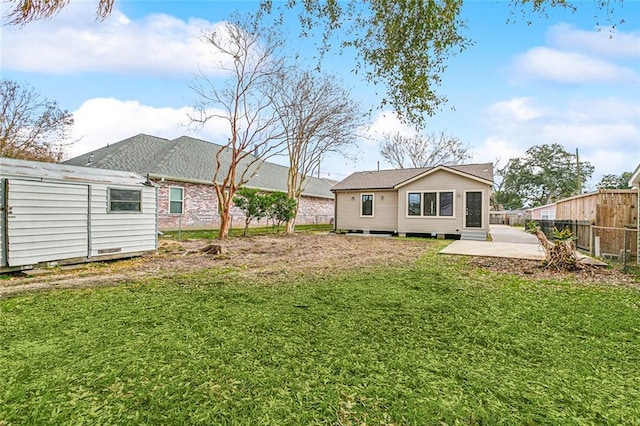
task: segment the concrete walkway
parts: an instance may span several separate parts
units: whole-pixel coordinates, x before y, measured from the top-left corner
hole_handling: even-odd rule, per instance
[[[510,258],[533,260],[545,260],[545,254],[544,250],[535,236],[517,228],[513,228],[506,225],[491,225],[490,230],[492,241],[480,241],[458,240],[454,242],[439,252],[443,254]],[[595,265],[606,266],[606,264],[578,253],[580,262]]]

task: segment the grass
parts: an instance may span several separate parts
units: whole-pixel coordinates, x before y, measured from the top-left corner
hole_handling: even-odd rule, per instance
[[[429,255],[416,264],[397,269],[377,268],[298,282],[275,282],[265,286],[244,282],[232,271],[206,271],[108,288],[56,291],[11,298],[0,303],[0,424],[433,424],[640,424],[640,294],[632,289],[581,286],[565,281],[538,281],[468,269],[463,259]]]
[[[164,236],[170,238],[197,239],[216,239],[218,236],[218,229],[196,229],[194,230],[184,230],[180,231],[174,230],[164,232]],[[273,226],[267,226],[263,227],[252,227],[248,229],[248,235],[252,236],[273,234],[274,233],[282,233],[286,230],[284,226],[277,227]],[[304,232],[325,232],[333,230],[334,226],[330,224],[311,224],[309,225],[296,225],[295,230],[297,233]],[[242,236],[245,228],[233,228],[229,230],[229,236]]]

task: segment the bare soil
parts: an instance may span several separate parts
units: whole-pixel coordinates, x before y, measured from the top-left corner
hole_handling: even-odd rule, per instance
[[[337,271],[342,271],[376,265],[405,265],[413,263],[429,250],[430,240],[417,240],[379,237],[346,236],[327,234],[297,234],[231,238],[225,241],[211,240],[182,240],[162,239],[156,252],[142,257],[108,262],[85,264],[75,268],[58,268],[41,275],[15,274],[11,276],[0,277],[0,298],[19,293],[55,288],[73,288],[109,286],[151,277],[165,277],[212,268],[235,271],[249,281],[260,282],[299,276],[325,275]],[[629,275],[610,269],[593,269],[572,273],[553,272],[543,269],[540,262],[514,259],[478,257],[468,259],[468,265],[501,273],[519,274],[534,278],[577,278],[580,283],[633,286],[640,289],[640,284]],[[221,254],[202,253],[201,249],[211,244],[220,245]]]

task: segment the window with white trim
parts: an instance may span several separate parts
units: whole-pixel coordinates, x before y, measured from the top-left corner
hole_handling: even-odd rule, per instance
[[[169,214],[183,214],[184,196],[184,189],[181,187],[169,187]]]
[[[115,188],[108,188],[108,211],[116,213],[123,212],[141,212],[141,198],[142,191],[140,190],[119,189]]]
[[[372,194],[362,194],[361,197],[361,216],[373,216],[373,207],[374,195]]]
[[[418,217],[454,217],[454,191],[435,191],[433,192],[409,192],[407,195],[407,216]]]

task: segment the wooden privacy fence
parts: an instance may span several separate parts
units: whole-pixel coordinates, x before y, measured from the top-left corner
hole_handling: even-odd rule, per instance
[[[595,256],[611,259],[624,259],[625,252],[627,259],[637,259],[637,254],[638,229],[628,227],[620,228],[614,227],[594,226],[589,221],[567,220],[539,220],[535,221],[527,219],[526,224],[526,228],[530,222],[537,222],[541,229],[549,239],[553,238],[552,232],[554,228],[559,230],[568,229],[572,232],[577,248],[586,251]]]

